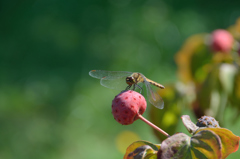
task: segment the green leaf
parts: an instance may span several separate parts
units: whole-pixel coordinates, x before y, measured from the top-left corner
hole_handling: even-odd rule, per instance
[[[127,148],[124,158],[125,159],[157,159],[157,153],[160,147],[160,145],[155,145],[150,142],[144,141],[137,141],[133,143]]]
[[[211,116],[216,117],[217,114],[219,110],[220,104],[220,95],[219,91],[221,90],[221,83],[219,80],[219,69],[218,65],[214,65],[209,72],[207,78],[205,78],[204,82],[199,84],[197,87],[196,94],[196,99],[193,103],[193,109],[196,116],[198,118],[206,114],[211,114]],[[215,119],[219,120],[218,118]]]
[[[210,50],[204,44],[204,42],[194,49],[192,57],[190,60],[191,66],[190,64],[191,69],[190,67],[193,77],[193,81],[196,83],[200,83],[204,81],[208,74],[211,66],[209,65],[211,61],[212,55],[212,53],[208,51]]]
[[[234,82],[234,86],[233,91],[229,97],[230,97],[230,98],[231,105],[229,105],[234,107],[237,108],[238,114],[240,114],[240,105],[239,107],[240,99],[240,67],[238,67],[238,71],[235,77]],[[238,120],[234,120],[239,116],[232,116],[232,118],[234,122]]]

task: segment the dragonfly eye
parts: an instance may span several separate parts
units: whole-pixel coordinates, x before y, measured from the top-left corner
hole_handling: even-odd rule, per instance
[[[127,77],[126,79],[126,83],[129,85],[131,85],[135,83],[135,81],[133,77]]]

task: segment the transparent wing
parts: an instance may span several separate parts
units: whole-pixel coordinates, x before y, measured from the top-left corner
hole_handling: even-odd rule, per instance
[[[156,91],[152,90],[149,82],[147,81],[145,76],[141,74],[144,80],[144,83],[146,87],[147,93],[147,95],[149,102],[157,108],[159,109],[163,109],[164,107],[164,102],[162,98]]]
[[[119,71],[113,71],[97,70],[93,70],[89,72],[89,75],[95,78],[100,79],[101,79],[100,82],[101,85],[111,89],[124,90],[127,86],[126,81],[126,77],[131,75],[132,73],[133,72]]]
[[[114,71],[98,70],[91,70],[89,73],[89,75],[95,78],[100,79],[104,78],[104,77],[108,79],[108,80],[117,78],[125,76],[126,77],[132,75],[132,72],[122,71]]]
[[[126,89],[127,85],[128,86],[126,82],[126,77],[124,76],[116,78],[109,77],[109,78],[107,77],[103,78],[100,80],[100,84],[103,86],[111,89],[122,90]]]

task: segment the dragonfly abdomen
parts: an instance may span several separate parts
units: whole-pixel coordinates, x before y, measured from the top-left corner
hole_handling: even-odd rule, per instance
[[[148,82],[153,85],[162,89],[166,88],[162,85],[149,79],[147,79]]]

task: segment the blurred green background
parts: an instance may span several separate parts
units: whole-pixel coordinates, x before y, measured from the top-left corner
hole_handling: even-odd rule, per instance
[[[88,75],[89,70],[96,69],[118,71],[135,71],[140,72],[152,79],[163,84],[173,83],[177,80],[176,73],[176,66],[174,60],[174,55],[180,48],[186,38],[196,33],[209,32],[219,28],[226,28],[234,23],[240,15],[240,1],[194,1],[186,0],[182,1],[138,0],[70,0],[66,1],[60,0],[0,0],[0,159],[41,159],[45,158],[52,159],[122,158],[123,154],[118,150],[116,142],[117,136],[123,131],[131,131],[137,134],[141,140],[147,140],[154,143],[158,143],[150,127],[140,121],[128,126],[122,126],[115,121],[111,113],[111,101],[118,92],[102,87],[97,79],[94,79]],[[148,109],[144,116],[148,119]],[[240,133],[235,131],[236,136]]]

